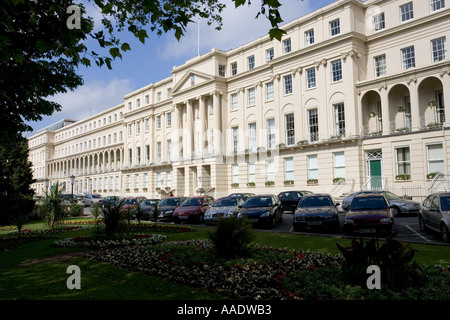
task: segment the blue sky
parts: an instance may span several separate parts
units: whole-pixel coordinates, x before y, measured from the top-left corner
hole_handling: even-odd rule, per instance
[[[260,1],[253,0],[251,5],[234,8],[234,4],[229,0],[224,0],[227,6],[222,15],[223,21],[222,30],[216,31],[214,25],[207,26],[206,21],[201,21],[197,24],[191,24],[181,40],[177,41],[172,33],[168,33],[161,36],[150,34],[144,45],[131,35],[125,34],[123,39],[130,44],[132,50],[123,54],[123,58],[112,62],[112,71],[104,67],[99,68],[94,64],[88,68],[81,67],[78,72],[83,76],[84,85],[71,92],[54,96],[50,99],[62,104],[62,110],[44,118],[42,121],[29,123],[35,131],[45,127],[61,119],[67,119],[80,120],[94,114],[122,103],[124,95],[147,85],[158,81],[170,76],[173,66],[181,65],[190,58],[197,56],[199,46],[201,55],[210,52],[213,47],[224,51],[235,48],[259,37],[266,35],[270,28],[270,24],[266,18],[261,15],[257,20],[255,17],[260,7]],[[331,3],[337,0],[281,0],[282,6],[280,11],[283,19],[286,23]],[[100,28],[99,21],[100,16],[93,6],[91,1],[87,5],[88,14],[96,19],[96,27]],[[198,44],[198,30],[200,34],[200,41]],[[33,132],[25,134],[31,136]]]

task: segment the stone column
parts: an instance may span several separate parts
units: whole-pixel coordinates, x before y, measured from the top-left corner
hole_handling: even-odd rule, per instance
[[[193,117],[193,107],[191,101],[188,100],[186,103],[186,121],[185,123],[186,125],[183,131],[183,157],[186,159],[190,159],[190,158],[192,154],[192,139]]]
[[[172,145],[172,160],[178,160],[180,157],[180,149],[181,149],[179,144],[180,140],[180,111],[178,106],[174,104],[172,114],[172,129],[171,133]]]
[[[206,127],[206,120],[207,118],[205,98],[202,96],[200,97],[199,98],[199,127],[198,129],[200,134],[199,135],[200,138],[198,142],[199,150],[198,155],[203,155],[205,148],[205,143],[206,131],[205,133]]]
[[[222,127],[221,101],[219,93],[216,90],[213,94],[214,121],[213,127],[214,133],[214,154],[223,154],[222,145],[222,134],[223,136]]]

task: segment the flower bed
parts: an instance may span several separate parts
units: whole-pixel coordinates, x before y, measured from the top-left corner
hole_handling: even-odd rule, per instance
[[[431,299],[446,300],[450,299],[450,271],[439,266],[422,266],[421,271],[421,281],[419,286],[405,288],[400,291],[394,291],[386,287],[381,290],[371,290],[345,281],[342,272],[344,258],[340,255],[313,254],[309,251],[300,251],[262,247],[254,247],[252,256],[248,258],[241,258],[227,261],[215,258],[212,241],[207,240],[194,240],[190,241],[169,242],[150,247],[125,247],[85,253],[84,257],[113,265],[133,271],[140,272],[211,292],[233,299],[267,300],[274,299],[279,300],[300,299],[315,300],[327,299],[340,300],[372,300],[403,299],[414,300]]]
[[[167,236],[158,234],[135,234],[129,237],[118,239],[103,239],[84,236],[80,237],[61,239],[63,240],[58,240],[53,243],[53,246],[57,247],[74,248],[89,248],[93,249],[108,248],[114,248],[126,246],[130,246],[141,245],[145,246],[163,242],[167,239]]]
[[[195,231],[191,228],[189,227],[178,226],[168,225],[158,224],[150,223],[141,223],[139,224],[133,224],[129,225],[130,230],[133,231],[146,231],[157,232],[176,233],[187,232],[191,232]]]
[[[126,247],[87,253],[83,256],[91,259],[107,263],[134,271],[141,272],[176,282],[210,291],[234,299],[285,299],[289,297],[280,285],[280,278],[299,270],[308,270],[341,265],[343,261],[341,256],[336,256],[320,254],[313,254],[309,251],[306,252],[262,247],[254,248],[262,251],[262,255],[273,252],[282,259],[273,259],[273,254],[268,254],[267,258],[258,259],[250,258],[241,258],[224,263],[219,260],[216,264],[211,257],[213,248],[212,244],[208,239],[182,242],[162,244],[155,248],[135,247]],[[199,256],[205,258],[196,263],[194,258],[191,262],[179,260],[179,252],[176,247],[182,250],[183,245],[191,245],[202,252]]]

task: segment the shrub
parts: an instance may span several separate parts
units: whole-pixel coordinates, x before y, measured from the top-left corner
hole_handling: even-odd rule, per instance
[[[105,226],[106,237],[113,237],[117,232],[121,232],[124,228],[124,217],[121,211],[121,208],[123,204],[123,201],[120,201],[116,204],[106,204],[101,207],[101,213]]]
[[[380,248],[378,244],[378,239],[373,238],[366,242],[362,239],[359,242],[353,239],[351,247],[345,248],[337,244],[338,249],[342,252],[346,262],[343,267],[344,277],[349,281],[355,284],[363,285],[367,277],[366,273],[368,265],[376,265],[380,267],[382,278],[382,282],[386,284],[391,288],[396,290],[405,288],[417,284],[419,269],[416,263],[411,263],[417,250],[410,247],[410,244],[403,244],[389,237]]]
[[[215,247],[216,255],[223,258],[230,259],[238,257],[243,257],[247,255],[253,244],[253,241],[255,237],[253,230],[251,228],[251,224],[246,217],[241,218],[233,217],[227,218],[220,218],[216,230],[213,232],[209,232],[209,239],[214,243]]]
[[[74,217],[78,217],[83,215],[83,206],[80,206],[82,205],[75,203],[73,203],[69,206],[68,211],[68,215]]]
[[[40,212],[43,219],[49,227],[53,228],[57,224],[59,223],[61,219],[65,216],[65,212],[64,207],[62,204],[63,200],[61,197],[61,192],[59,188],[59,183],[57,182],[50,190],[45,192],[45,196],[44,203],[41,207],[41,211]]]

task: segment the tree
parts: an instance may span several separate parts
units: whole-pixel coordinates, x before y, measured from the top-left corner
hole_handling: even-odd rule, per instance
[[[94,31],[94,18],[87,16],[82,0],[3,0],[0,9],[0,128],[0,141],[5,141],[9,135],[32,130],[25,121],[40,121],[43,115],[50,115],[61,109],[60,105],[47,99],[58,93],[64,93],[83,84],[82,78],[77,72],[77,66],[91,66],[91,60],[97,65],[112,68],[111,61],[122,57],[122,53],[131,49],[129,44],[123,41],[116,35],[124,31],[130,32],[144,44],[149,31],[161,35],[172,31],[178,40],[183,36],[187,26],[199,17],[207,20],[209,25],[216,24],[216,28],[220,29],[222,25],[221,13],[225,6],[220,0],[83,0],[88,4],[94,4],[103,17],[101,21],[104,30]],[[277,0],[261,0],[261,8],[256,16],[265,15],[271,23],[272,28],[269,32],[270,37],[280,40],[284,32],[277,27],[282,21],[278,10],[281,5]],[[87,39],[94,39],[105,52],[101,54],[87,48],[86,43]],[[232,0],[236,8],[247,3],[247,0]]]
[[[27,140],[19,134],[16,135],[0,143],[0,223],[9,223],[17,220],[18,214],[22,215],[21,220],[26,218],[32,211],[34,205],[33,196],[35,191],[29,187],[34,181],[31,169],[31,164],[28,159],[28,145]]]

